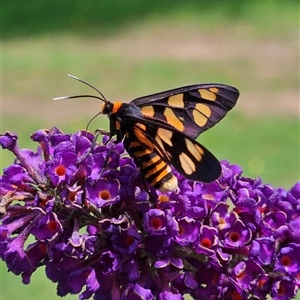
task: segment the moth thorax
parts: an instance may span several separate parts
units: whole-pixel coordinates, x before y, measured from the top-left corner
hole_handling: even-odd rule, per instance
[[[171,173],[171,177],[166,181],[162,183],[160,188],[159,189],[160,191],[165,192],[173,191],[177,189],[178,185],[178,181],[176,177],[172,174]]]
[[[113,102],[112,108],[112,112],[116,114],[122,105],[123,103],[119,101],[118,101],[114,103]]]

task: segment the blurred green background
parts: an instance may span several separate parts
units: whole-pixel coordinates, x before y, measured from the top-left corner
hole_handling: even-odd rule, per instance
[[[136,97],[194,83],[215,82],[226,83],[239,88],[241,95],[237,105],[220,124],[202,135],[199,140],[220,159],[225,159],[242,167],[246,176],[260,176],[265,183],[269,183],[276,187],[290,188],[299,178],[299,1],[268,0],[236,1],[204,1],[200,0],[170,1],[147,0],[141,1],[66,0],[62,1],[52,0],[1,0],[2,49],[1,62],[1,132],[8,130],[18,133],[21,147],[37,148],[29,138],[30,133],[38,129],[58,126],[65,132],[74,132],[85,127],[88,122],[100,109],[100,103],[92,99],[80,99],[55,102],[50,99],[61,95],[93,93],[91,89],[67,77],[68,73],[75,75],[96,86],[111,101],[119,100],[128,101]],[[7,272],[5,264],[0,262],[0,299],[55,299],[55,285],[47,281],[41,269],[32,276],[32,283],[28,286],[23,286],[19,277]],[[108,120],[104,117],[99,117],[91,124],[90,129],[107,128]],[[1,170],[12,162],[13,156],[1,149]],[[75,295],[65,299],[77,299]]]

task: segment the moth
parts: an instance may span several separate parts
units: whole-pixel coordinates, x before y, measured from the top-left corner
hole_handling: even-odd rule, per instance
[[[209,183],[219,178],[221,174],[221,165],[214,155],[196,140],[199,134],[215,125],[234,107],[239,96],[239,90],[229,85],[212,83],[191,85],[173,89],[137,98],[128,103],[122,102],[109,102],[99,90],[88,83],[69,74],[69,76],[93,88],[100,95],[83,95],[58,97],[53,100],[87,97],[97,98],[103,102],[101,109],[99,114],[107,115],[109,120],[109,129],[107,133],[111,139],[115,135],[117,143],[123,141],[124,147],[135,162],[145,180],[156,189],[163,191],[172,191],[177,189],[178,185],[177,177],[173,174],[172,167],[187,179]]]

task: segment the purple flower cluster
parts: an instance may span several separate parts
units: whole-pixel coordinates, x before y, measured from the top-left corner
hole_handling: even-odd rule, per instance
[[[47,278],[57,283],[57,295],[78,294],[80,299],[87,299],[92,296],[96,299],[183,299],[183,295],[189,294],[195,299],[267,299],[291,299],[295,297],[300,286],[300,183],[295,184],[290,190],[278,189],[262,183],[260,179],[242,178],[242,169],[223,160],[221,178],[210,184],[189,181],[175,172],[180,186],[175,192],[161,193],[146,185],[132,159],[126,155],[122,144],[109,143],[104,136],[104,144],[93,144],[94,135],[83,131],[66,135],[56,128],[36,132],[30,138],[40,144],[36,152],[18,147],[16,134],[9,132],[0,136],[0,145],[14,153],[16,158],[15,163],[6,168],[0,178],[0,256],[6,263],[9,270],[22,277],[24,283],[28,285],[32,273],[40,266],[45,266]],[[34,237],[34,242],[29,244],[29,236]]]

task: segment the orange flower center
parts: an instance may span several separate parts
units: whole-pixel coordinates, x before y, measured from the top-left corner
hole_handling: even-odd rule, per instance
[[[59,165],[59,166],[55,168],[55,171],[56,175],[60,176],[64,176],[66,173],[66,169],[63,165]]]
[[[291,263],[291,261],[289,257],[287,256],[283,256],[281,259],[282,265],[285,266],[289,266]]]
[[[210,248],[212,244],[211,240],[207,238],[205,238],[201,240],[201,245],[207,248]]]
[[[258,285],[259,289],[263,289],[263,287],[266,281],[266,279],[260,279],[258,283]]]
[[[239,274],[237,276],[238,279],[243,279],[245,277],[246,273],[244,270],[243,272],[242,272]]]
[[[99,197],[103,200],[109,200],[111,197],[111,195],[109,191],[108,190],[104,190],[99,192]]]
[[[125,242],[126,245],[129,246],[134,242],[134,238],[131,236],[127,236]]]
[[[220,218],[219,220],[219,224],[223,224],[221,225],[226,224],[226,222],[224,218]]]
[[[236,291],[234,292],[233,292],[231,296],[233,300],[241,300],[242,298],[242,296]]]
[[[166,195],[162,195],[164,194],[160,195],[159,194],[158,200],[161,202],[168,202],[169,201],[169,197]]]
[[[47,225],[48,227],[51,231],[55,231],[57,228],[57,224],[54,220],[50,220],[52,221],[49,221]]]
[[[72,192],[70,191],[68,196],[68,200],[72,202],[76,201],[75,200],[75,197],[77,193],[78,192]]]
[[[230,234],[230,237],[231,241],[236,242],[238,241],[240,237],[239,233],[235,232],[234,232]]]
[[[285,289],[282,285],[281,283],[278,290],[278,294],[281,295],[285,295]]]
[[[154,218],[151,220],[151,224],[153,228],[157,229],[161,228],[162,224],[162,222],[160,218]]]
[[[46,253],[46,245],[44,243],[40,243],[38,247],[42,253]]]
[[[182,235],[184,233],[184,229],[183,226],[179,225],[179,235]]]

